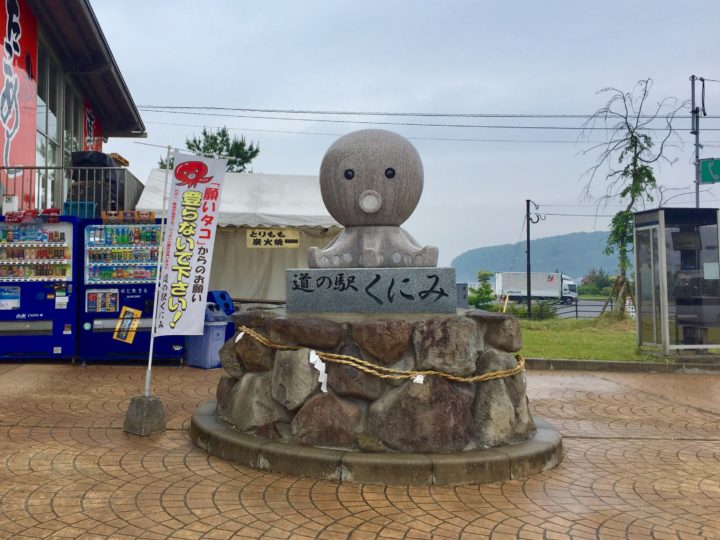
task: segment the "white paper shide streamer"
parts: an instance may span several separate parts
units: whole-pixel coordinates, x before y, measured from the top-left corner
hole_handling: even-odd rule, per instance
[[[309,350],[309,361],[313,366],[319,373],[318,381],[320,382],[322,392],[327,394],[327,382],[326,365],[320,358],[317,354],[315,350]]]

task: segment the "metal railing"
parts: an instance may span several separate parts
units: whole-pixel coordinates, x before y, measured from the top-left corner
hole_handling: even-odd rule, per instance
[[[128,169],[120,167],[36,167],[23,166],[19,167],[0,167],[0,183],[3,195],[17,195],[18,209],[32,209],[41,210],[59,207],[61,214],[85,217],[100,217],[102,211],[113,211],[134,210],[143,188],[142,184]]]
[[[591,300],[581,298],[571,304],[565,304],[551,301],[533,302],[533,318],[539,319],[548,318],[554,318],[563,319],[572,318],[579,319],[598,318],[603,312],[603,307],[605,307],[605,313],[612,313],[616,304],[611,297],[607,302],[604,300]],[[627,315],[633,318],[634,314],[634,308],[626,307]]]
[[[579,301],[568,304],[564,304],[557,301],[547,300],[533,300],[532,305],[532,318],[536,320],[551,319],[561,319],[574,318],[579,319],[596,318],[601,315],[605,300],[590,300],[581,298]],[[526,318],[527,314],[526,302],[509,302],[507,306],[507,312],[512,313],[521,318]],[[606,305],[606,313],[611,313],[616,305],[611,298]],[[635,317],[634,308],[628,306],[626,309],[628,316]],[[492,309],[502,310],[503,302],[495,302]]]

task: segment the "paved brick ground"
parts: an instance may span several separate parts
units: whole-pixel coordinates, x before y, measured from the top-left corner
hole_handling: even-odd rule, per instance
[[[720,376],[708,376],[550,372],[528,372],[529,392],[534,413],[552,422],[564,435],[566,459],[557,469],[528,479],[481,486],[440,487],[391,487],[332,483],[259,472],[211,458],[193,446],[184,430],[195,404],[212,397],[219,372],[164,367],[156,370],[157,391],[165,402],[169,431],[143,439],[123,433],[122,425],[129,398],[142,392],[144,368],[128,367],[0,364],[0,538],[335,538],[697,538],[720,538]]]

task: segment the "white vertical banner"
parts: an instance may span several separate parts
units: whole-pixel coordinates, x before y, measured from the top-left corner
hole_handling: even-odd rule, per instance
[[[174,151],[174,165],[169,190],[165,229],[161,254],[158,301],[154,335],[203,335],[205,309],[222,187],[226,166],[226,160],[187,155]]]

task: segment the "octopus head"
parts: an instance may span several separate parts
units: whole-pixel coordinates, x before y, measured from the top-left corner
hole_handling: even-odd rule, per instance
[[[361,130],[341,137],[327,151],[322,162],[320,172],[320,183],[323,200],[330,214],[343,226],[362,226],[366,225],[389,226],[398,226],[407,220],[417,206],[423,187],[423,168],[419,154],[410,142],[402,136],[383,130]]]

